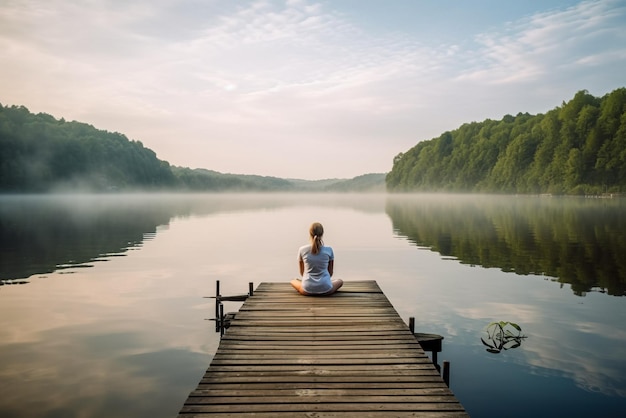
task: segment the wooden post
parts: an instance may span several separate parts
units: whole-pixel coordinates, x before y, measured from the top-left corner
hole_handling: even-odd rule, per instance
[[[410,317],[409,320],[409,328],[412,334],[416,333],[415,332],[415,319],[414,317]]]
[[[253,282],[249,282],[249,292],[248,294],[250,297],[253,296],[254,291],[254,287]]]
[[[222,305],[220,302],[219,311],[219,320],[220,336],[223,336],[225,331],[224,311],[223,303]]]
[[[444,360],[443,363],[443,379],[447,386],[449,387],[450,375],[450,362]]]
[[[218,332],[220,329],[219,319],[219,315],[220,311],[219,312],[219,307],[221,303],[220,298],[220,281],[216,279],[216,291],[215,312],[215,317],[216,327],[215,331]]]

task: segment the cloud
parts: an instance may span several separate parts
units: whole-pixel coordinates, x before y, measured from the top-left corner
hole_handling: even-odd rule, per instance
[[[573,70],[579,71],[588,65],[608,65],[617,60],[623,60],[626,53],[626,33],[621,29],[626,15],[626,7],[621,1],[607,1],[586,1],[564,10],[556,10],[535,14],[508,24],[505,31],[490,32],[478,34],[475,39],[479,46],[475,51],[471,51],[470,55],[473,65],[459,75],[459,80],[471,80],[487,84],[492,83],[498,84],[536,81],[551,74],[566,72]]]

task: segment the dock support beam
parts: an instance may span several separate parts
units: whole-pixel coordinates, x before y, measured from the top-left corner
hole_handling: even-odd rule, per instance
[[[416,339],[420,344],[423,350],[431,353],[432,357],[432,361],[438,371],[441,372],[441,367],[438,363],[438,353],[442,351],[442,341],[444,338],[443,336],[435,334],[423,333],[415,333],[415,318],[410,316],[409,321],[409,329]],[[449,368],[449,361],[448,366]]]
[[[219,320],[220,316],[221,295],[220,294],[220,281],[216,280],[215,307],[215,317],[216,327],[215,331],[218,332],[220,331],[221,325]]]
[[[219,317],[218,321],[219,325],[220,336],[223,336],[225,331],[225,326],[224,311],[224,307],[222,303],[220,303],[219,306]]]
[[[220,281],[216,279],[216,289],[215,296],[209,298],[215,298],[215,318],[216,326],[215,331],[220,333],[222,337],[226,329],[230,326],[230,322],[234,317],[236,313],[224,313],[223,301],[244,301],[249,297],[253,296],[254,290],[254,283],[249,281],[249,290],[247,294],[228,296],[221,295],[220,290]]]
[[[443,372],[442,376],[445,383],[449,388],[450,378],[450,362],[448,361],[444,361],[443,364]]]

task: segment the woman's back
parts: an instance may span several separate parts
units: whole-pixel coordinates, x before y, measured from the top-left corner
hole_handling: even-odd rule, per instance
[[[301,257],[304,262],[305,268],[304,273],[305,275],[315,279],[323,279],[328,278],[330,281],[330,274],[328,270],[328,265],[330,261],[334,259],[334,254],[332,248],[327,246],[322,246],[317,254],[313,254],[311,250],[313,246],[309,245],[304,245],[299,250],[299,257]]]

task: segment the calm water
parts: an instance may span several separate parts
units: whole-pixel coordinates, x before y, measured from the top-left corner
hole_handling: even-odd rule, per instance
[[[191,390],[196,387],[220,341],[209,319],[214,305],[202,296],[213,296],[215,279],[221,281],[223,294],[246,293],[249,282],[288,281],[297,274],[296,249],[306,241],[308,224],[319,220],[326,227],[326,242],[336,250],[335,276],[348,280],[376,280],[404,319],[416,317],[416,330],[444,335],[444,349],[438,359],[451,361],[451,388],[473,417],[622,416],[626,403],[626,204],[619,200],[454,196],[312,195],[212,195],[130,196],[0,197],[0,299],[0,417],[174,417]],[[487,326],[494,321],[514,322],[522,329],[498,339]],[[236,311],[237,303],[226,307]]]

